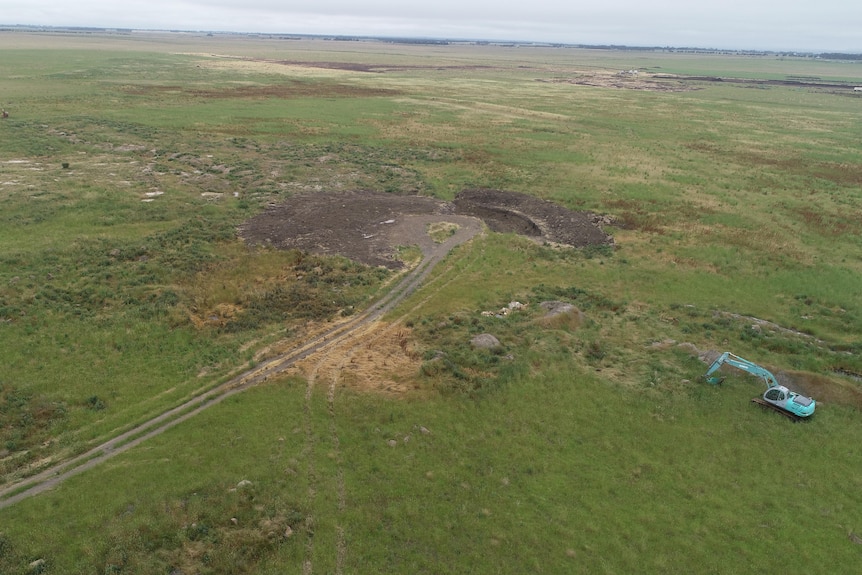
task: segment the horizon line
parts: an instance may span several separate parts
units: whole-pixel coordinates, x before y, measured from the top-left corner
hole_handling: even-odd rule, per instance
[[[761,49],[745,48],[723,48],[699,46],[651,45],[636,45],[612,43],[582,43],[530,40],[520,40],[497,38],[457,38],[438,36],[388,35],[369,35],[338,33],[316,33],[245,31],[167,28],[133,28],[118,26],[50,25],[40,24],[10,24],[0,23],[0,32],[15,29],[34,31],[38,30],[82,32],[86,31],[115,32],[154,32],[178,34],[210,34],[261,36],[290,36],[300,38],[334,39],[342,41],[351,40],[375,40],[379,41],[443,43],[475,43],[525,45],[595,49],[640,50],[690,50],[708,52],[727,52],[757,54],[780,54],[813,55],[831,54],[853,56],[862,56],[862,52],[831,50]]]

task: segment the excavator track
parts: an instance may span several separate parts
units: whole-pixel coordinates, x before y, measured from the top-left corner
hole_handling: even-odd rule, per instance
[[[752,398],[751,402],[760,405],[761,407],[770,409],[786,417],[792,421],[797,422],[804,418],[788,411],[782,409],[766,401],[760,397],[756,397]]]

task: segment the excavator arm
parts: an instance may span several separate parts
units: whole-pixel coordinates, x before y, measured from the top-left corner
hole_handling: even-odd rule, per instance
[[[779,385],[775,377],[771,372],[760,366],[733,354],[729,352],[725,352],[715,360],[706,372],[705,377],[709,383],[720,383],[721,378],[710,377],[715,372],[725,363],[747,372],[762,379],[770,389]]]

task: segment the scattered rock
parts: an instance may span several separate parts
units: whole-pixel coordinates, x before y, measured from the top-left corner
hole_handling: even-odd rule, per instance
[[[241,488],[248,487],[252,486],[253,484],[251,481],[247,480],[242,480],[237,484],[237,488]]]
[[[432,433],[426,427],[422,426],[420,426],[419,429],[422,434],[427,434],[425,435]]]
[[[399,444],[398,443],[395,439],[391,439],[387,441],[387,444],[391,447],[395,447]]]
[[[484,333],[473,337],[471,340],[471,346],[477,349],[492,349],[499,348],[501,345],[500,341],[494,336],[488,333]]]
[[[481,315],[487,317],[492,317],[502,318],[507,316],[512,312],[521,310],[527,307],[526,305],[516,301],[512,301],[506,306],[497,311],[485,311],[481,312]]]
[[[293,529],[289,526],[287,526],[284,533],[284,537],[286,538],[290,538],[293,534],[294,533]]]
[[[31,573],[40,573],[44,572],[46,565],[45,559],[41,558],[30,563],[28,567]]]

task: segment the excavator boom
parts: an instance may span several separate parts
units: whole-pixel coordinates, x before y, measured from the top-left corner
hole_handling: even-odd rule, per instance
[[[744,359],[729,352],[725,352],[716,359],[707,371],[705,376],[710,383],[718,383],[721,381],[710,381],[709,377],[725,363],[738,368],[764,380],[768,388],[776,387],[779,385],[774,375],[764,368],[754,363]]]

